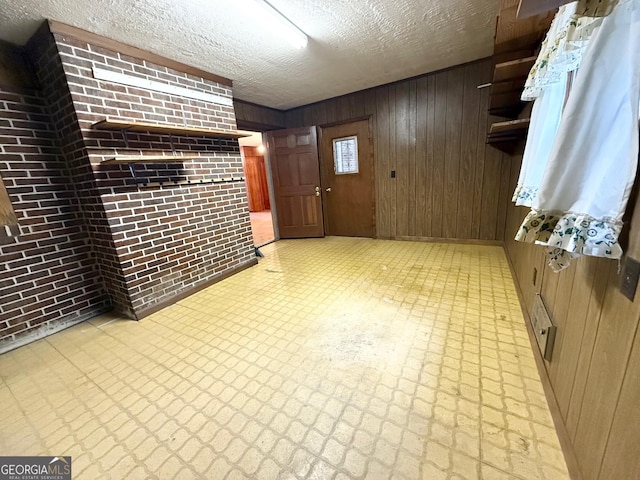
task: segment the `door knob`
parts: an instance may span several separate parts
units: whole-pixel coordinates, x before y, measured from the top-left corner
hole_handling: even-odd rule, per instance
[[[327,188],[326,187],[326,192],[331,192],[332,191],[331,187]]]
[[[315,189],[315,196],[318,197],[320,196],[320,190],[321,190],[319,186],[316,186]]]

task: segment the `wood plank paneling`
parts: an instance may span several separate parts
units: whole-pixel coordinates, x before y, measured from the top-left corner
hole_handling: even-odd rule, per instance
[[[445,118],[445,156],[443,210],[443,238],[456,238],[456,233],[458,199],[460,195],[465,193],[459,188],[460,174],[461,136],[463,115],[462,115],[464,96],[464,68],[448,70],[447,75],[446,109]]]
[[[566,319],[563,326],[558,334],[554,356],[551,366],[550,375],[552,383],[555,387],[555,396],[566,424],[573,383],[565,380],[575,378],[577,369],[581,343],[589,305],[584,299],[590,297],[592,291],[595,271],[594,267],[595,261],[583,261],[576,262],[574,269],[574,279]]]
[[[425,213],[430,210],[431,204],[430,183],[428,179],[431,158],[428,152],[429,145],[428,132],[427,133],[429,123],[427,118],[428,112],[428,79],[425,77],[418,79],[416,86],[416,143],[415,147],[416,163],[415,195],[416,201],[414,202],[415,210],[415,230],[414,234],[418,236],[426,236],[425,232],[430,230],[429,216]]]
[[[613,480],[639,478],[640,469],[640,455],[638,455],[638,440],[636,435],[630,435],[629,430],[637,427],[640,423],[640,380],[640,335],[636,332],[634,343],[619,399],[599,477],[600,480]]]
[[[376,134],[374,144],[374,151],[376,167],[376,186],[377,236],[389,236],[390,228],[390,213],[391,193],[390,186],[393,180],[390,176],[391,167],[390,162],[390,154],[389,141],[390,137],[389,96],[389,89],[381,89],[376,91]]]
[[[389,86],[389,121],[390,125],[389,134],[389,170],[394,172],[396,178],[389,183],[389,229],[388,236],[393,237],[397,236],[397,220],[396,220],[398,196],[397,195],[397,180],[398,176],[404,174],[399,169],[398,159],[397,157],[399,148],[397,130],[398,113],[397,92],[397,83]]]
[[[492,62],[488,59],[293,109],[284,112],[287,128],[332,123],[372,115],[376,177],[377,237],[444,238],[478,240],[501,240],[506,216],[506,205],[498,201],[507,195],[505,183],[501,184],[502,171],[509,168],[502,153],[486,144],[487,125],[488,90],[475,88],[491,80]],[[393,170],[397,177],[390,178]]]
[[[488,145],[485,148],[485,157],[483,177],[483,183],[481,203],[481,211],[480,238],[488,238],[496,236],[498,216],[498,208],[494,208],[499,202],[500,175],[501,171],[502,153],[493,147]],[[494,122],[496,117],[490,117],[490,123]]]
[[[546,268],[543,271],[542,283],[541,288],[541,296],[546,306],[549,313],[552,314],[555,307],[555,302],[559,278],[560,275],[553,272]]]
[[[407,198],[404,200],[407,205],[407,235],[411,237],[416,237],[416,183],[417,167],[416,163],[417,151],[416,153],[417,130],[416,126],[418,121],[417,116],[417,82],[409,82],[409,92],[408,145],[408,164],[407,187]]]
[[[445,170],[446,120],[447,106],[446,102],[448,83],[447,75],[439,75],[435,77],[434,122],[434,158],[432,174],[433,192],[432,217],[432,227],[431,236],[436,237],[444,237],[443,221],[444,209],[445,179]]]
[[[461,238],[472,238],[473,197],[474,193],[473,182],[477,160],[478,145],[474,136],[478,128],[480,111],[479,106],[481,98],[477,91],[477,86],[474,81],[481,76],[481,64],[473,64],[465,67],[464,72],[464,85],[462,119],[460,161],[458,187],[460,193],[457,197],[456,231]]]
[[[396,188],[395,215],[395,231],[392,236],[409,236],[409,200],[410,196],[409,185],[409,178],[411,174],[411,168],[409,154],[410,144],[410,82],[404,82],[394,86],[396,103],[395,141],[396,149],[396,165],[397,175],[395,184]]]
[[[471,223],[471,238],[481,238],[480,231],[480,227],[482,223],[482,197],[484,186],[484,170],[485,166],[486,150],[490,148],[486,144],[486,133],[489,128],[489,117],[486,113],[486,106],[488,105],[490,92],[488,88],[479,89],[479,113],[478,128],[475,133],[476,139],[475,175],[473,183],[473,209]],[[492,70],[492,65],[489,61],[481,64],[481,78],[486,78],[490,77]]]
[[[501,158],[502,171],[500,178],[499,205],[506,205],[512,197],[513,192],[509,180],[510,167],[511,167],[508,156],[504,153]],[[496,238],[503,238],[505,234],[506,224],[506,209],[497,209],[496,230]]]
[[[640,295],[632,303],[619,292],[618,263],[609,259],[580,258],[569,269],[557,274],[541,264],[545,261],[544,248],[512,241],[512,236],[529,209],[514,206],[508,202],[505,236],[505,247],[514,269],[515,277],[523,299],[523,308],[531,312],[530,298],[535,290],[531,281],[533,268],[545,268],[540,287],[547,307],[558,329],[552,361],[546,364],[547,372],[541,372],[549,381],[564,424],[560,430],[567,432],[568,455],[577,465],[576,478],[587,480],[640,479],[640,461],[636,452],[640,442],[639,415],[640,391],[640,342],[638,338],[638,326],[640,322]],[[633,219],[624,226],[629,229],[630,252],[637,256],[640,233],[640,202],[635,200]],[[515,157],[510,174],[511,188],[515,188],[520,157]]]
[[[593,350],[600,322],[601,310],[606,291],[609,271],[611,262],[605,259],[584,259],[581,261],[594,261],[596,273],[590,297],[582,299],[588,303],[587,317],[583,327],[583,333],[579,347],[578,363],[580,367],[575,373],[574,378],[570,379],[573,384],[566,421],[567,429],[574,443],[582,408],[584,395],[593,358]]]
[[[234,99],[234,108],[236,117],[236,121],[238,129],[261,131],[265,131],[277,129],[282,129],[286,128],[284,111],[266,107],[237,99]]]
[[[603,304],[602,303],[600,323],[592,352],[592,359],[585,385],[581,411],[577,426],[574,444],[576,454],[581,461],[584,480],[596,480],[599,473],[622,384],[640,314],[640,302],[630,302],[618,291],[619,276],[616,268],[609,268],[609,276]]]
[[[427,140],[427,147],[426,154],[427,162],[425,166],[427,186],[425,189],[425,202],[426,208],[423,214],[425,218],[425,236],[433,233],[434,199],[434,173],[433,171],[435,163],[435,130],[436,120],[435,100],[436,96],[435,85],[435,76],[431,76],[427,78],[427,93],[428,97],[427,112],[427,126],[426,130]]]

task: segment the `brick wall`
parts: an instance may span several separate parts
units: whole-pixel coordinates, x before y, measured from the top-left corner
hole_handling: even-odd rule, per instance
[[[65,36],[53,35],[82,139],[83,148],[73,148],[90,169],[89,178],[83,173],[77,177],[85,182],[88,191],[96,190],[97,194],[87,196],[99,199],[104,216],[88,214],[87,221],[97,241],[108,235],[103,247],[112,249],[101,267],[107,282],[117,284],[113,297],[117,308],[138,318],[151,308],[233,269],[254,261],[245,187],[242,181],[185,185],[187,181],[239,178],[244,174],[237,140],[142,133],[127,133],[96,130],[93,125],[106,117],[122,120],[135,120],[161,124],[210,128],[232,132],[236,130],[233,107],[94,79],[92,68],[99,68],[232,99],[230,87],[130,57]],[[172,152],[195,155],[199,158],[178,163],[160,163],[135,165],[136,175],[146,182],[179,181],[181,185],[143,186],[131,173],[127,165],[116,164],[106,165],[100,162],[117,155],[168,154]]]
[[[93,124],[108,116],[122,120],[142,120],[153,123],[210,128],[232,132],[236,131],[233,107],[94,80],[93,66],[230,98],[231,89],[218,83],[151,64],[50,32],[45,25],[26,47],[40,90],[26,90],[18,86],[0,88],[0,170],[18,220],[19,236],[1,238],[0,252],[0,353],[113,308],[139,319],[156,308],[255,261],[244,182],[237,179],[243,175],[238,140],[161,134],[113,132],[93,129]],[[198,157],[178,163],[138,164],[135,179],[126,165],[101,163],[117,155],[168,154],[175,152]]]
[[[109,309],[109,300],[102,286],[103,282],[96,267],[82,217],[63,157],[59,154],[50,120],[45,108],[46,102],[37,92],[2,87],[0,94],[0,170],[19,223],[19,236],[4,240],[0,248],[0,352],[73,324]]]
[[[58,50],[48,29],[41,29],[29,43],[28,48],[33,66],[45,99],[60,150],[63,155],[74,193],[88,238],[95,254],[95,261],[100,272],[105,281],[104,285],[113,304],[117,309],[129,315],[133,314],[126,285],[109,226],[105,210],[101,200],[78,121]]]

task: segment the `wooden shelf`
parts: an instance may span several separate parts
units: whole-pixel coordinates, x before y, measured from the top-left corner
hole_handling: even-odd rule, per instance
[[[178,155],[174,156],[170,155],[145,155],[131,156],[121,155],[102,161],[101,164],[119,164],[142,163],[174,163],[203,158],[203,157],[196,155]]]
[[[190,136],[202,136],[227,139],[236,139],[246,137],[246,135],[237,133],[212,129],[205,128],[181,126],[132,121],[124,121],[107,118],[94,124],[94,128],[104,130],[121,130],[135,132],[145,132],[163,134],[167,135],[172,134]]]
[[[524,80],[518,79],[492,84],[490,97],[489,108],[490,114],[512,118],[516,118],[526,104],[521,101],[521,94],[523,87]]]
[[[520,98],[527,77],[530,70],[537,58],[536,56],[529,56],[527,57],[500,63],[495,65],[493,80],[491,90],[489,112],[494,115],[509,117],[516,117],[522,110],[525,104]]]
[[[572,0],[520,0],[517,13],[517,19],[525,19],[535,15],[543,14],[556,9]]]
[[[515,135],[524,135],[527,131],[529,127],[530,122],[530,118],[524,118],[515,120],[500,122],[493,123],[490,128],[489,133],[489,137],[495,137]]]
[[[518,141],[525,137],[529,127],[530,122],[530,118],[526,118],[509,121],[492,123],[487,138],[487,143],[507,153],[512,153]]]
[[[539,46],[545,35],[546,30],[541,30],[528,33],[521,36],[511,38],[495,44],[494,47],[494,56],[516,51],[528,51],[533,52]]]
[[[531,56],[496,64],[494,70],[493,83],[497,83],[517,79],[523,79],[523,84],[537,58],[536,56]]]

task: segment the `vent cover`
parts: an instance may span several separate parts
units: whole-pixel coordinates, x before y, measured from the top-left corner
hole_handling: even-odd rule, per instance
[[[534,301],[533,311],[531,317],[531,322],[535,337],[542,355],[545,360],[550,361],[552,357],[554,343],[556,331],[556,327],[551,321],[540,294],[536,294],[536,297]]]

